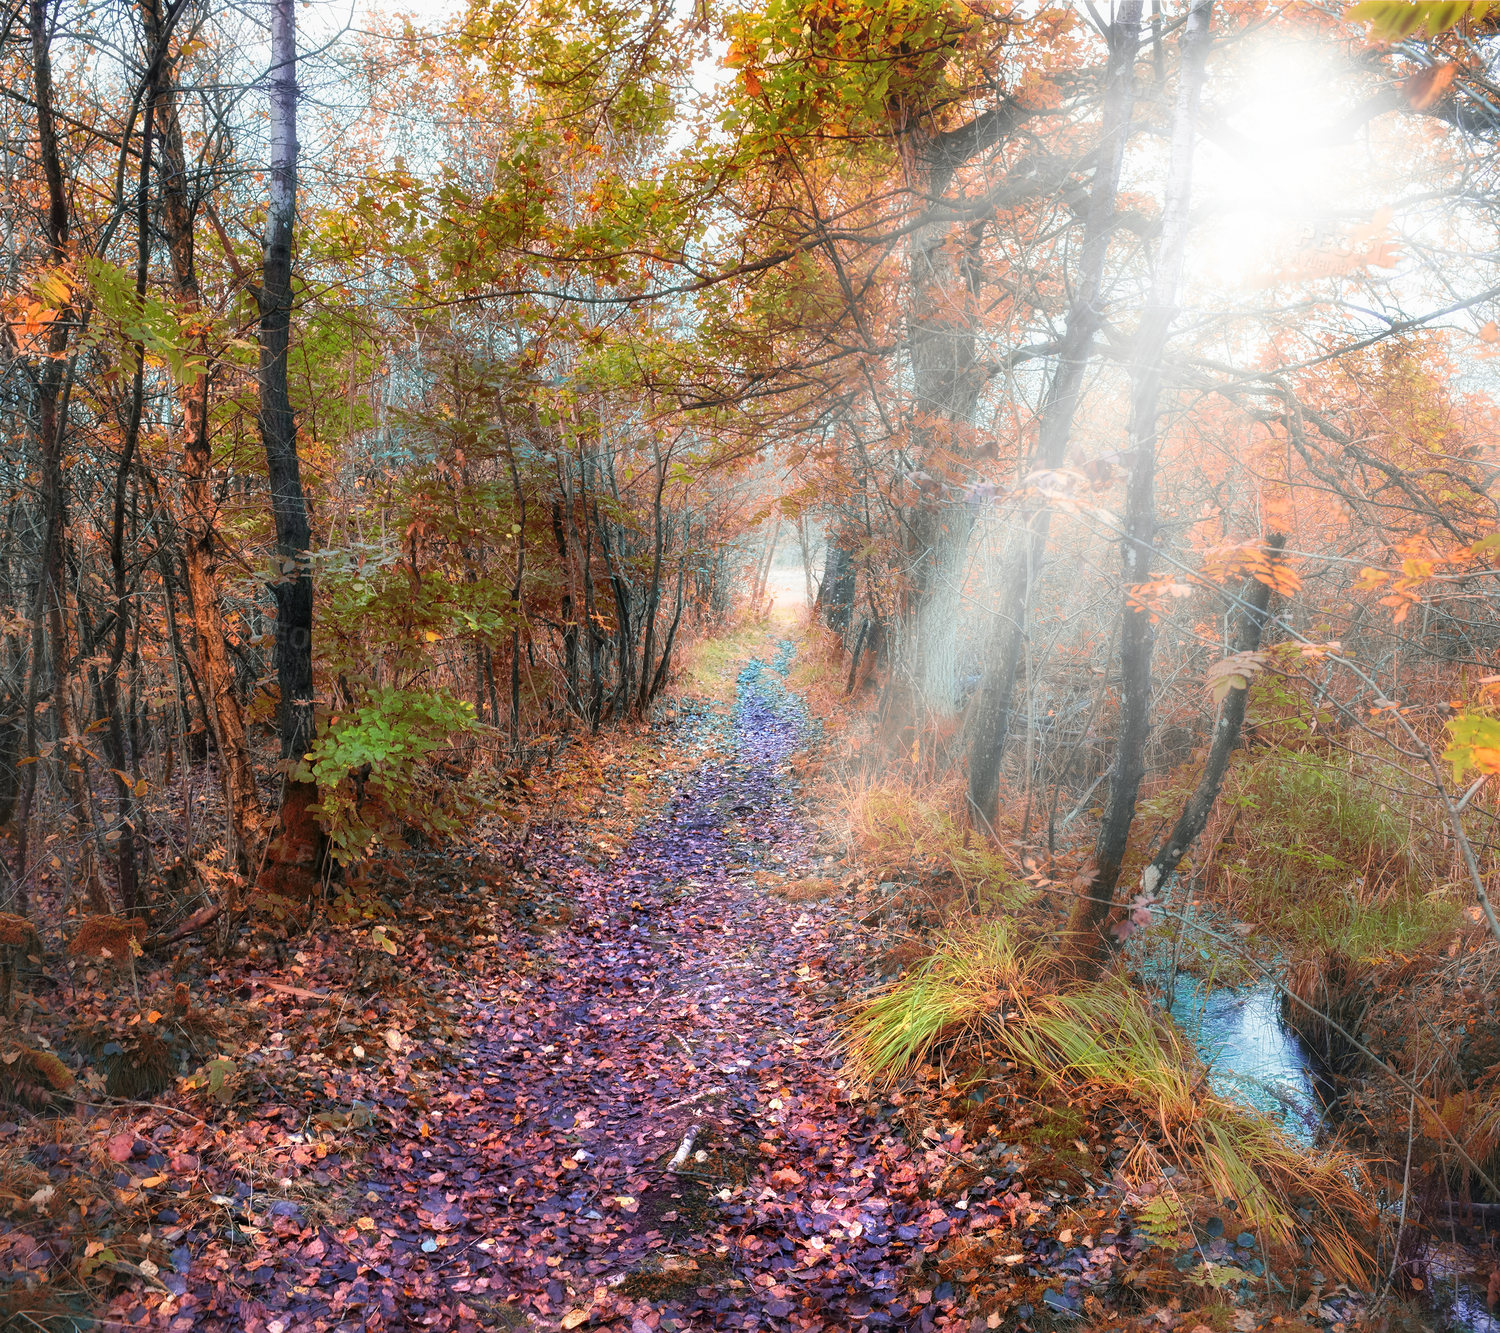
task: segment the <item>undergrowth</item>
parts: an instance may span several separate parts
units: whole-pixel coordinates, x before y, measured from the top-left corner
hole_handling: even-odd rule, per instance
[[[809,716],[818,720],[826,728],[836,729],[846,724],[855,700],[845,693],[850,658],[840,635],[813,620],[799,627],[797,655],[787,676],[787,688],[803,699]]]
[[[793,623],[788,613],[783,612],[766,618],[742,614],[720,632],[695,639],[682,653],[674,684],[673,694],[706,700],[725,705],[732,704],[736,696],[738,674],[744,663],[764,649],[768,638],[783,637],[793,632]]]
[[[1230,835],[1206,878],[1206,887],[1221,908],[1285,940],[1358,958],[1414,952],[1452,931],[1459,919],[1459,903],[1442,891],[1439,870],[1413,832],[1413,824],[1398,797],[1358,770],[1306,752],[1268,753],[1238,767],[1223,804]]]
[[[1291,1143],[1268,1121],[1209,1091],[1205,1069],[1188,1039],[1118,978],[1071,993],[1058,989],[1045,955],[1017,937],[1007,922],[994,920],[949,931],[929,958],[908,975],[850,1011],[844,1039],[852,1069],[867,1083],[888,1087],[926,1062],[987,1063],[999,1056],[1021,1067],[1047,1085],[1091,1088],[1141,1109],[1157,1131],[1153,1142],[1138,1143],[1126,1167],[1146,1177],[1160,1175],[1161,1158],[1196,1176],[1215,1198],[1234,1197],[1241,1213],[1274,1246],[1290,1248],[1309,1230],[1318,1264],[1352,1281],[1367,1277],[1371,1258],[1363,1238],[1373,1225],[1365,1172],[1355,1158],[1338,1151],[1309,1152]],[[1324,1214],[1322,1225],[1310,1228],[1299,1214],[1312,1203]]]
[[[855,844],[864,859],[882,873],[893,875],[952,872],[966,891],[971,908],[982,912],[1015,911],[1029,902],[1034,892],[1014,875],[1002,851],[989,839],[976,836],[966,827],[962,814],[963,793],[959,783],[948,783],[919,789],[890,782],[847,786],[842,796]]]

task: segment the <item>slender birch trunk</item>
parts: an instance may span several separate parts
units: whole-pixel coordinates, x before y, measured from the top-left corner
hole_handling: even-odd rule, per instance
[[[289,769],[300,761],[315,738],[312,642],[313,589],[309,558],[311,535],[307,504],[300,477],[295,418],[290,400],[288,370],[292,300],[292,257],[297,185],[297,102],[295,0],[271,0],[270,192],[260,293],[259,425],[267,460],[279,565],[278,576],[270,586],[277,605],[275,632],[282,759]],[[314,889],[324,841],[310,808],[317,796],[315,784],[295,780],[289,773],[284,787],[278,832],[268,852],[260,886],[293,899],[310,896]]]

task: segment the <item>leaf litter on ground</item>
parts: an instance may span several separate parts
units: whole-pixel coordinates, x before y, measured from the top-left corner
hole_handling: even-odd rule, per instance
[[[32,1122],[0,1133],[29,1140],[33,1216],[13,1213],[0,1238],[4,1277],[39,1290],[62,1273],[110,1299],[109,1318],[128,1328],[294,1330],[409,1328],[998,1328],[1103,1315],[1124,1282],[1145,1282],[1129,1304],[1155,1328],[1180,1322],[1181,1297],[1152,1304],[1150,1257],[1164,1239],[1129,1219],[1152,1200],[1112,1181],[1106,1160],[1134,1131],[1105,1108],[1065,1109],[1066,1146],[1027,1126],[1055,1114],[1002,1082],[956,1089],[929,1068],[915,1089],[875,1103],[841,1071],[831,1043],[836,1005],[867,982],[882,938],[858,923],[885,893],[828,855],[791,779],[816,737],[784,682],[790,644],[745,666],[733,711],[684,705],[676,724],[615,766],[591,753],[594,784],[558,776],[552,796],[572,817],[531,826],[519,852],[514,824],[407,863],[384,887],[404,894],[398,955],[369,947],[369,923],[267,947],[240,964],[224,959],[204,982],[226,1035],[218,1098],[188,1079],[175,1098],[90,1110],[73,1122]],[[1220,1235],[1165,1237],[1208,1269],[1241,1253]],[[46,1181],[77,1188],[74,1214],[52,1218]]]

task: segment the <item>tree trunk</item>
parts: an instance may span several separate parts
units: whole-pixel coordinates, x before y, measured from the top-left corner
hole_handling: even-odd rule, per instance
[[[1085,957],[1092,952],[1100,928],[1109,916],[1134,817],[1149,735],[1154,641],[1153,610],[1131,591],[1150,578],[1155,536],[1155,469],[1164,352],[1170,327],[1178,311],[1180,280],[1187,235],[1198,105],[1210,39],[1213,0],[1193,0],[1182,41],[1178,92],[1159,246],[1150,300],[1142,316],[1131,364],[1132,400],[1129,445],[1133,460],[1127,494],[1122,545],[1123,621],[1121,640],[1122,684],[1120,726],[1108,799],[1096,842],[1093,881],[1073,909],[1066,937],[1072,950]]]
[[[1057,363],[1041,409],[1037,449],[1030,471],[1053,471],[1064,462],[1092,344],[1102,321],[1101,292],[1133,102],[1132,75],[1140,39],[1141,0],[1123,0],[1109,32],[1109,53],[1095,176],[1086,208],[1077,293],[1059,346]],[[968,800],[971,819],[982,828],[992,828],[997,817],[1001,764],[1009,729],[1012,697],[1023,654],[1032,591],[1045,555],[1051,512],[1043,506],[1034,514],[1006,583],[999,624],[989,651],[990,662],[970,726]]]
[[[656,619],[660,604],[661,576],[665,537],[662,501],[670,452],[663,458],[658,450],[656,459],[657,475],[653,506],[654,543],[652,571],[646,606],[643,615],[644,624],[641,677],[634,710],[638,716],[644,713],[653,689],[652,668],[655,646]]]
[[[594,521],[616,605],[618,658],[618,678],[612,707],[614,717],[618,719],[624,716],[633,692],[635,675],[634,634],[631,618],[629,590],[614,560],[605,524],[596,501],[594,508]]]
[[[568,542],[563,517],[562,500],[553,503],[551,512],[554,536],[559,559],[563,566],[564,580],[560,603],[560,611],[563,627],[564,671],[568,710],[571,716],[581,717],[583,713],[580,692],[578,644],[578,626],[575,616],[574,577],[572,552]],[[560,467],[559,480],[563,480]]]
[[[48,330],[46,362],[38,375],[36,419],[44,520],[36,597],[32,618],[32,673],[26,742],[27,755],[37,754],[36,709],[42,660],[49,652],[57,745],[57,768],[62,788],[69,794],[82,830],[93,829],[87,783],[69,760],[74,750],[81,770],[84,759],[76,730],[68,681],[69,644],[64,614],[65,585],[64,546],[67,519],[62,461],[68,412],[67,349],[75,312],[70,308],[58,311]],[[32,56],[38,151],[47,193],[45,224],[48,262],[60,269],[69,259],[69,214],[59,145],[53,113],[47,0],[31,0],[28,13]],[[27,854],[27,828],[36,793],[39,763],[28,765],[20,801],[17,877],[24,889]]]
[[[852,548],[853,535],[841,527],[830,534],[826,547],[824,574],[818,595],[818,605],[826,625],[840,635],[847,634],[855,597],[857,574]]]
[[[139,339],[133,348],[135,365],[127,417],[115,473],[110,543],[110,558],[114,598],[113,644],[97,689],[106,724],[105,741],[116,792],[118,823],[114,830],[117,885],[122,909],[128,914],[136,910],[139,884],[135,845],[136,813],[131,761],[127,753],[119,680],[126,649],[132,609],[125,559],[125,520],[129,482],[139,438],[144,402],[145,349]],[[150,175],[156,108],[156,85],[161,52],[154,51],[148,68],[139,156],[135,293],[138,301],[144,301],[149,269],[150,246]],[[149,46],[156,47],[158,42],[147,37]]]
[[[1240,737],[1249,694],[1249,688],[1230,689],[1221,706],[1202,774],[1170,834],[1154,855],[1142,877],[1142,891],[1153,894],[1168,881],[1205,827],[1226,774],[1230,756]],[[1235,655],[1259,650],[1273,589],[1270,583],[1252,578],[1242,593],[1238,630],[1232,647]],[[1285,547],[1285,535],[1272,533],[1267,540],[1267,553],[1274,565]]]
[[[1221,704],[1202,773],[1166,840],[1159,846],[1140,877],[1141,892],[1149,897],[1168,886],[1177,869],[1206,826],[1225,777],[1233,751],[1240,738],[1249,695],[1249,687],[1230,689]],[[1080,900],[1065,939],[1074,967],[1085,976],[1098,970],[1113,945],[1102,928],[1113,903],[1109,898],[1103,898],[1102,911],[1091,890],[1090,899]],[[1273,588],[1271,582],[1251,578],[1239,597],[1240,611],[1232,652],[1238,654],[1255,652],[1260,646]],[[1284,547],[1285,535],[1270,534],[1266,549],[1274,567]],[[1078,921],[1086,907],[1092,909],[1087,920]]]
[[[772,525],[767,534],[763,550],[758,559],[752,599],[753,605],[758,613],[765,601],[770,569],[773,563],[781,527],[781,517],[779,509],[773,518]]]
[[[513,760],[520,762],[520,665],[521,625],[524,619],[522,593],[526,562],[526,539],[527,505],[515,453],[514,442],[507,428],[506,435],[507,459],[517,511],[517,547],[515,571],[511,592],[512,611],[517,620],[512,635],[512,650],[510,716],[510,742]]]
[[[796,530],[804,574],[806,604],[810,609],[814,604],[815,594],[813,574],[811,566],[812,550],[807,517],[805,512],[799,512],[796,519]]]
[[[260,293],[259,425],[267,460],[279,566],[278,577],[270,586],[277,605],[275,632],[282,759],[287,771],[277,833],[268,850],[258,887],[285,897],[306,898],[314,891],[323,849],[322,835],[310,808],[317,798],[316,787],[291,775],[315,738],[312,639],[313,588],[309,560],[311,537],[307,505],[301,482],[295,422],[289,394],[288,367],[292,297],[292,249],[297,187],[297,106],[295,0],[271,0],[271,170],[262,282]]]
[[[661,692],[667,682],[671,657],[684,606],[684,589],[687,554],[685,548],[679,567],[675,599],[674,615],[664,642],[661,656],[656,668],[646,700],[648,704]]]
[[[590,683],[586,716],[591,734],[597,733],[602,717],[605,689],[601,659],[603,640],[599,630],[592,570],[593,528],[589,521],[586,465],[580,450],[578,499],[574,509],[575,520],[582,531],[582,588],[584,599],[584,621],[587,635]]]

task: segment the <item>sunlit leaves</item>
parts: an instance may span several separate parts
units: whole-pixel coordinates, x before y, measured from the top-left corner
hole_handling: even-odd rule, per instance
[[[320,798],[316,809],[336,861],[347,865],[363,857],[376,841],[399,841],[402,827],[413,827],[444,837],[458,828],[462,802],[439,787],[428,773],[426,761],[476,726],[473,706],[442,689],[405,690],[382,688],[368,690],[355,708],[327,718],[298,772],[301,780],[316,782]]]
[[[1393,43],[1416,37],[1435,37],[1467,20],[1478,24],[1500,8],[1494,0],[1362,0],[1345,11],[1348,19],[1369,24],[1372,36],[1381,41]]]
[[[97,345],[110,336],[126,344],[140,344],[147,356],[167,366],[178,381],[194,382],[205,368],[191,355],[196,330],[187,326],[168,302],[148,292],[143,298],[136,293],[134,277],[113,263],[99,257],[88,257],[80,264],[96,314],[89,327],[89,341]]]
[[[1419,538],[1406,542],[1399,547],[1400,567],[1392,569],[1367,566],[1361,569],[1356,590],[1362,592],[1382,592],[1378,603],[1391,609],[1394,623],[1402,623],[1413,607],[1418,606],[1434,584],[1461,574],[1481,559],[1500,551],[1500,534],[1493,534],[1466,547],[1446,550],[1433,550]]]
[[[619,0],[546,0],[522,7],[507,0],[474,0],[462,29],[461,50],[485,62],[495,80],[514,92],[526,88],[529,107],[548,123],[586,129],[589,134],[606,125],[613,136],[655,135],[662,131],[674,109],[673,85],[682,79],[692,46],[691,34],[677,21],[671,6],[624,3]]]
[[[1405,82],[1402,92],[1414,109],[1425,109],[1438,101],[1452,83],[1457,73],[1457,66],[1451,63],[1427,66]]]
[[[1203,562],[1204,574],[1221,583],[1235,579],[1249,577],[1267,585],[1274,591],[1286,596],[1296,593],[1301,588],[1301,579],[1284,558],[1275,558],[1262,545],[1250,543],[1237,543],[1218,546],[1205,552]]]
[[[855,0],[772,0],[761,9],[732,14],[726,24],[731,44],[726,63],[737,70],[744,97],[729,110],[729,124],[751,126],[755,133],[769,136],[809,134],[880,137],[930,106],[939,89],[966,82],[954,68],[971,48],[1003,39],[1005,27],[988,21],[977,11],[950,0],[911,0],[898,4],[870,4]]]
[[[1462,781],[1466,775],[1472,772],[1493,776],[1500,775],[1500,718],[1488,712],[1466,712],[1446,724],[1451,741],[1443,757],[1452,767],[1455,781]]]
[[[15,344],[26,356],[46,356],[46,340],[56,321],[71,302],[73,275],[66,269],[57,269],[41,272],[29,283],[29,289],[0,297],[0,313],[9,329]]]
[[[1149,614],[1154,624],[1167,614],[1167,608],[1173,600],[1183,600],[1192,596],[1193,587],[1174,575],[1134,585],[1127,590],[1127,603],[1133,611]]]

